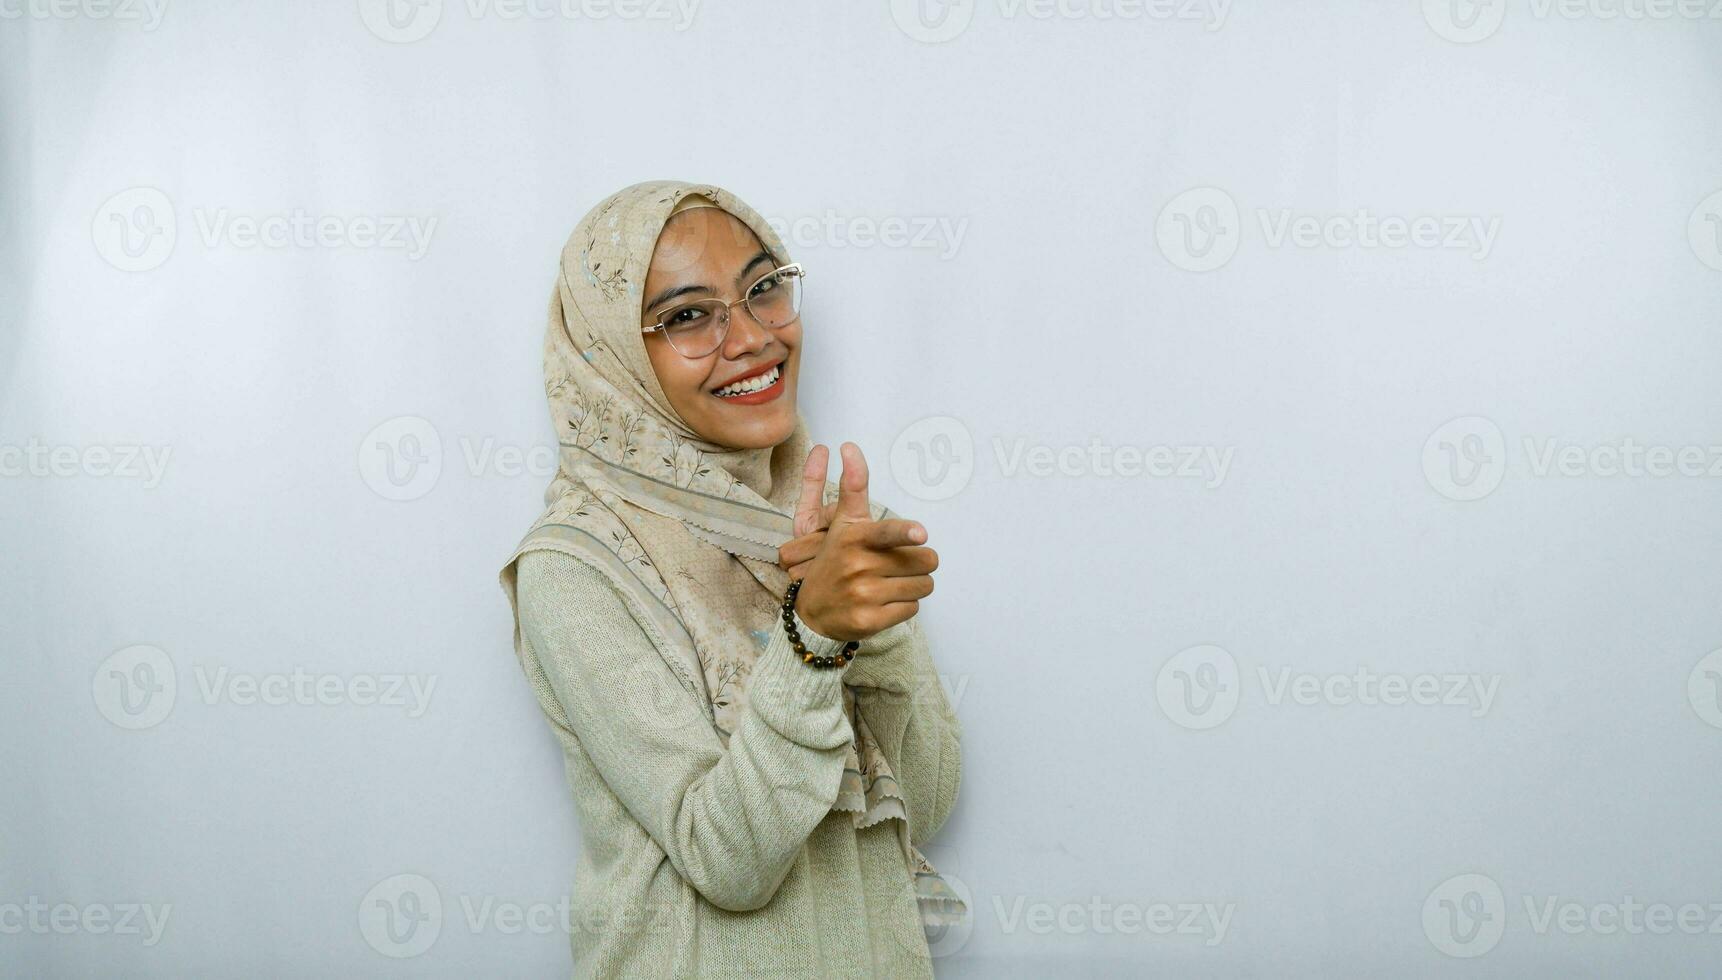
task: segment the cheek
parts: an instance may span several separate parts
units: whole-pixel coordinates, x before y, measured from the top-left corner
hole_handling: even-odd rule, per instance
[[[696,410],[701,403],[703,386],[708,374],[706,361],[694,362],[666,349],[667,345],[654,343],[648,353],[660,386],[673,407],[685,416],[690,410]]]
[[[802,350],[802,328],[798,321],[797,323],[778,332],[777,337],[789,350],[789,360],[799,365],[800,357]]]

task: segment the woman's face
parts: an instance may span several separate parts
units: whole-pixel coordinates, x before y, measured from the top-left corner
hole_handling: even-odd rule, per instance
[[[671,346],[661,330],[643,336],[658,381],[673,408],[699,436],[712,443],[735,449],[767,448],[779,444],[792,434],[796,423],[796,388],[802,327],[799,319],[779,329],[768,329],[756,321],[742,302],[731,308],[729,330],[719,349],[699,359],[688,359]],[[643,327],[657,322],[661,314],[693,299],[716,298],[728,303],[739,299],[754,282],[777,265],[754,233],[740,219],[717,207],[697,207],[672,214],[658,239],[644,285]],[[780,381],[764,389],[740,395],[716,393],[738,381],[775,370],[781,373]]]

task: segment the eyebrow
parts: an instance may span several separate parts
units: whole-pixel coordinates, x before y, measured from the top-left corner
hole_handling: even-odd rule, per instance
[[[692,293],[712,293],[711,287],[703,284],[688,284],[665,290],[644,305],[646,310],[654,309],[672,299]],[[735,286],[740,287],[751,271],[762,262],[770,264],[773,260],[769,253],[763,250],[754,255],[734,278]]]

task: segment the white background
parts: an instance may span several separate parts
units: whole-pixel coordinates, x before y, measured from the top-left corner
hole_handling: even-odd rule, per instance
[[[538,358],[557,251],[577,219],[605,193],[649,177],[718,182],[781,223],[810,271],[803,409],[821,441],[857,440],[874,463],[874,495],[927,525],[944,562],[923,615],[966,733],[961,803],[929,856],[971,892],[972,927],[935,942],[941,976],[1713,976],[1722,861],[1722,656],[1721,476],[1722,252],[1722,25],[1704,9],[1623,4],[1291,2],[1135,9],[1104,1],[800,5],[708,0],[691,10],[592,6],[514,17],[495,2],[381,3],[171,3],[164,12],[3,0],[0,336],[0,975],[557,976],[568,971],[567,936],[546,917],[572,882],[577,830],[556,747],[514,659],[498,568],[539,507],[551,444]],[[1121,448],[1206,447],[1227,471],[1125,475],[1112,465]],[[246,222],[331,218],[326,239],[250,241]],[[1668,907],[1670,935],[1610,926],[1628,900]],[[1468,675],[1460,704],[1380,703],[1451,675]],[[394,674],[431,687],[426,703],[354,704]],[[288,681],[310,677],[309,702],[255,703],[244,685]],[[429,228],[423,249],[370,241],[367,222]],[[160,935],[103,926],[134,904],[168,916]],[[1441,230],[1430,246],[1389,228],[1422,217]],[[1701,935],[1679,930],[1682,903],[1699,903]]]

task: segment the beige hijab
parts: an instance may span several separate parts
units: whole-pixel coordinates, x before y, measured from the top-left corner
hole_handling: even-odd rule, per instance
[[[560,443],[559,471],[546,492],[546,507],[502,571],[502,583],[515,609],[515,561],[527,551],[551,548],[601,570],[633,608],[655,645],[725,747],[745,708],[753,665],[772,633],[789,576],[777,563],[777,548],[790,539],[801,474],[811,443],[800,416],[790,438],[769,449],[737,450],[704,441],[671,407],[650,364],[640,327],[643,282],[661,230],[671,213],[693,196],[716,205],[746,223],[779,265],[791,261],[780,239],[759,214],[721,187],[655,180],[630,186],[603,200],[581,220],[561,251],[559,275],[551,298],[544,354],[544,374],[551,415]],[[894,818],[925,923],[944,926],[960,918],[963,904],[909,840],[906,811],[896,780],[845,686],[844,703],[854,734],[834,810],[852,811],[857,829]],[[874,503],[875,519],[895,515]],[[826,500],[836,499],[837,486],[828,482]],[[518,616],[515,643],[520,655]]]

